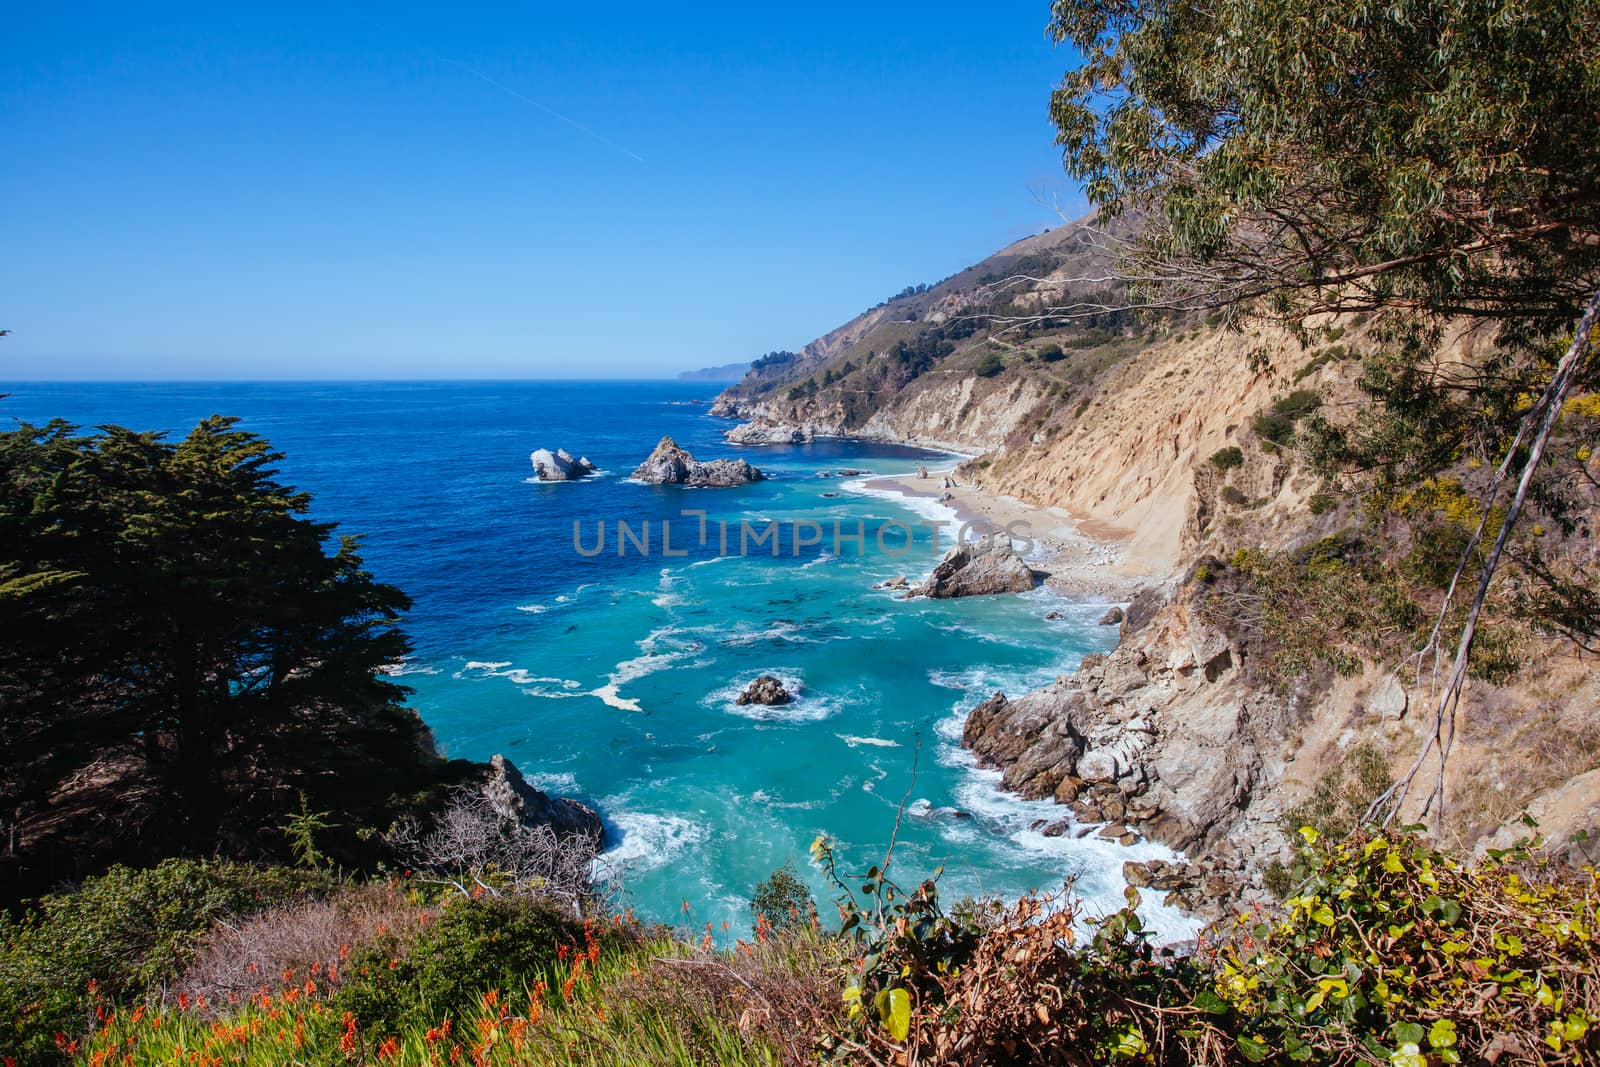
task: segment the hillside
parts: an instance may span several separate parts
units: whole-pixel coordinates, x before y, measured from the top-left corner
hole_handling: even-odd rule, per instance
[[[1138,320],[1126,311],[1057,319],[1040,309],[1118,300],[1103,278],[1106,263],[1083,222],[1021,241],[932,288],[875,307],[788,357],[761,363],[717,399],[712,413],[743,420],[727,438],[748,445],[832,435],[933,446],[975,454],[955,475],[979,490],[1069,512],[1082,530],[1106,542],[1110,572],[1145,583],[1116,652],[1037,692],[1008,694],[972,715],[966,744],[1005,773],[1007,788],[1071,805],[1079,820],[1114,823],[1185,850],[1195,863],[1179,899],[1205,909],[1225,898],[1261,899],[1289,853],[1288,824],[1325,810],[1342,787],[1369,799],[1400,770],[1427,737],[1431,685],[1403,656],[1424,637],[1454,563],[1454,530],[1476,519],[1459,501],[1485,477],[1481,463],[1457,461],[1438,472],[1433,497],[1399,499],[1377,514],[1355,497],[1332,496],[1299,447],[1311,412],[1333,424],[1354,422],[1370,404],[1359,386],[1364,357],[1382,346],[1365,315],[1326,316],[1301,340],[1275,328],[1232,329],[1213,315]],[[1579,649],[1538,624],[1501,618],[1516,661],[1480,670],[1463,699],[1464,733],[1449,778],[1451,836],[1465,844],[1511,839],[1531,811],[1554,843],[1600,829],[1600,690]],[[1459,331],[1445,334],[1437,359],[1467,365],[1482,359],[1483,337]],[[1581,563],[1593,549],[1534,526],[1548,559]],[[1349,577],[1321,590],[1318,559],[1331,548]],[[1262,594],[1303,605],[1301,616],[1257,608]],[[1391,621],[1364,623],[1383,614],[1385,599],[1405,606]],[[1115,766],[1108,775],[1087,770],[1099,752]]]

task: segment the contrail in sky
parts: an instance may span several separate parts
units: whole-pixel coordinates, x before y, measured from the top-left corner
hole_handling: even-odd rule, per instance
[[[473,67],[446,58],[445,61],[459,67],[516,99],[532,106],[552,117],[574,128],[599,142],[625,154],[641,163],[646,163],[645,159],[636,153],[546,105],[506,86]]]

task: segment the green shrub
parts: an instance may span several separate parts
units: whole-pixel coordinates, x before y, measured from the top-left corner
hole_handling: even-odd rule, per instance
[[[1345,334],[1345,328],[1341,326],[1331,326],[1323,330],[1323,337],[1330,342],[1339,340]]]
[[[1269,412],[1254,418],[1253,427],[1258,438],[1274,446],[1287,447],[1293,439],[1295,423],[1319,407],[1321,403],[1320,395],[1315,390],[1297,390],[1275,402]]]
[[[982,378],[991,378],[1001,373],[1004,369],[1004,362],[998,354],[991,352],[982,356],[973,367],[972,373],[976,376]]]
[[[54,1032],[76,1034],[83,1022],[86,990],[92,980],[107,997],[135,997],[175,977],[215,922],[240,917],[288,900],[328,890],[327,877],[280,867],[263,868],[244,863],[173,859],[146,870],[115,866],[103,875],[87,879],[77,891],[44,897],[19,920],[0,918],[0,1049],[16,1050],[24,1062],[52,1054]]]
[[[1249,498],[1240,490],[1236,487],[1231,485],[1225,485],[1222,490],[1220,495],[1223,502],[1231,506],[1241,506],[1248,503]]]
[[[1048,364],[1058,362],[1066,358],[1066,354],[1061,345],[1052,343],[1046,345],[1037,351],[1038,360]]]
[[[1286,416],[1274,414],[1266,414],[1255,417],[1252,425],[1254,432],[1262,442],[1275,447],[1285,447],[1292,441],[1294,430],[1294,421]]]
[[[1244,462],[1244,455],[1238,447],[1230,445],[1218,450],[1210,458],[1210,462],[1220,471],[1225,472],[1242,466]]]
[[[495,989],[517,994],[554,968],[563,947],[582,952],[598,936],[593,928],[555,911],[549,904],[519,900],[455,898],[409,942],[388,935],[352,956],[346,969],[344,983],[330,1004],[336,1015],[351,1012],[362,1028],[388,1034],[436,1022],[445,1016],[469,1013],[485,990]]]
[[[757,884],[749,905],[760,921],[773,930],[788,930],[808,925],[815,914],[815,904],[808,886],[798,877],[791,863],[772,871],[770,876]]]

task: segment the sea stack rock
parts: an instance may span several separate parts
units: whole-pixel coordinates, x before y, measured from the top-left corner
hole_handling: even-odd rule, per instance
[[[791,702],[793,696],[783,685],[780,679],[772,675],[763,674],[750,683],[736,699],[736,703],[742,706],[754,704],[769,706],[785,705]]]
[[[539,480],[544,481],[567,481],[580,479],[594,473],[596,467],[585,457],[575,458],[564,449],[558,449],[553,454],[550,450],[541,448],[530,453],[530,462]]]
[[[931,598],[946,598],[1026,591],[1036,587],[1039,578],[1016,553],[1007,537],[991,536],[975,541],[964,542],[951,548],[915,592]]]
[[[604,835],[601,817],[592,809],[570,798],[552,798],[528,783],[515,766],[501,754],[492,756],[480,788],[483,795],[502,818],[528,827],[547,826],[561,836],[578,836],[598,845]]]
[[[726,487],[744,484],[765,479],[765,474],[744,460],[720,459],[701,463],[674,442],[670,436],[664,436],[647,459],[633,473],[633,479],[652,484],[675,484],[696,487]]]

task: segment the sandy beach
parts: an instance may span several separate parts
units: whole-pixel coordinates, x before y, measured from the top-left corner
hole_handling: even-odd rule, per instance
[[[871,478],[864,484],[869,490],[940,501],[954,512],[958,521],[983,534],[1009,529],[1036,542],[1028,558],[1029,565],[1047,574],[1046,585],[1064,594],[1125,602],[1142,588],[1157,580],[1124,551],[1127,539],[1119,530],[1072,516],[1063,509],[1042,507],[965,484],[944,485],[949,470],[930,471],[925,479],[912,474]]]

